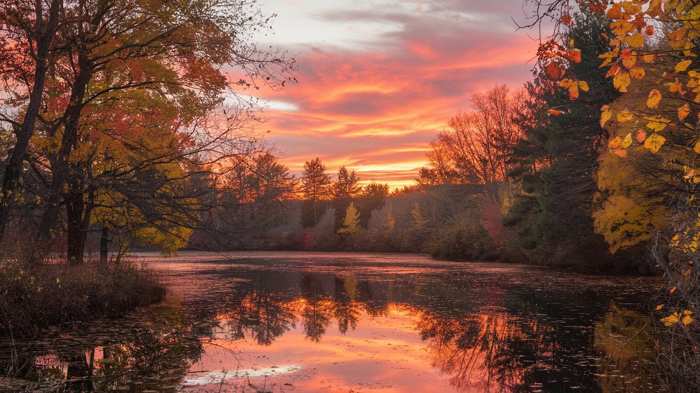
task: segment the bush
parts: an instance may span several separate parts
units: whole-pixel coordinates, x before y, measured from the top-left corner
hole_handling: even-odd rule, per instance
[[[63,265],[43,265],[30,269],[20,263],[12,261],[2,261],[0,265],[0,335],[29,336],[37,333],[39,329],[53,325],[62,325],[78,321],[84,321],[102,317],[117,317],[134,308],[158,302],[163,298],[165,290],[150,273],[129,263],[124,264],[67,266]]]
[[[437,230],[428,243],[428,251],[433,257],[441,259],[482,261],[498,259],[498,247],[485,229],[477,220],[463,219],[458,219],[457,221],[443,228]]]

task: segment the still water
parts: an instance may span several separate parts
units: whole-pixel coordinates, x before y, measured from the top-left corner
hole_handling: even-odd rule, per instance
[[[159,274],[168,288],[168,298],[161,304],[142,309],[122,319],[100,321],[68,329],[50,331],[38,341],[2,343],[3,363],[10,357],[22,381],[37,381],[27,391],[229,392],[636,392],[657,391],[653,385],[653,356],[645,330],[648,303],[654,287],[653,279],[587,276],[519,265],[440,262],[414,255],[279,252],[275,253],[186,253],[167,259],[143,253],[137,259]]]

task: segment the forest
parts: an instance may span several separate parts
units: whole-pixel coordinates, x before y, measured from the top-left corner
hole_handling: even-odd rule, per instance
[[[427,147],[426,165],[416,171],[414,185],[397,187],[365,178],[348,164],[329,170],[321,154],[306,159],[299,174],[289,168],[257,128],[261,116],[251,92],[268,89],[294,89],[298,64],[286,51],[256,44],[254,36],[272,28],[273,20],[261,12],[255,2],[236,0],[139,1],[135,0],[7,0],[0,5],[0,335],[33,334],[46,327],[97,317],[114,317],[163,299],[165,290],[153,274],[130,262],[130,253],[147,250],[175,256],[180,251],[296,250],[420,253],[442,260],[522,263],[590,274],[654,275],[661,279],[658,299],[649,305],[663,377],[690,392],[700,387],[700,333],[695,314],[700,306],[700,132],[700,62],[696,61],[700,32],[700,5],[690,0],[529,0],[524,3],[532,16],[517,29],[540,32],[530,80],[518,87],[497,84],[472,94],[465,111],[452,113]]]

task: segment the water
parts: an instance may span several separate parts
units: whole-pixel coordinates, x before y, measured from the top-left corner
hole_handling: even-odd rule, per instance
[[[274,253],[187,253],[167,259],[145,253],[138,258],[159,274],[169,290],[167,301],[117,320],[100,321],[61,330],[52,330],[39,340],[2,344],[1,364],[14,366],[13,378],[0,379],[6,390],[163,392],[457,392],[635,392],[654,391],[652,355],[645,330],[648,302],[656,282],[652,279],[585,276],[520,265],[438,262],[422,256],[406,255],[278,252]]]

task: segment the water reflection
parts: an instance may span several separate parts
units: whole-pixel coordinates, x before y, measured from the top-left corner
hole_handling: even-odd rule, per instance
[[[471,266],[406,271],[406,263],[397,262],[401,275],[384,262],[381,269],[369,269],[325,260],[321,270],[278,260],[231,267],[191,263],[168,278],[170,287],[191,288],[193,282],[205,282],[198,290],[179,291],[179,302],[153,307],[124,320],[100,322],[67,334],[57,332],[38,341],[22,344],[26,359],[3,358],[4,370],[20,381],[36,381],[32,388],[64,382],[60,389],[71,391],[258,391],[345,392],[354,391],[431,392],[435,391],[490,392],[646,391],[652,382],[648,371],[648,341],[643,338],[641,314],[626,310],[642,303],[647,294],[640,292],[638,282],[592,278],[536,270]],[[609,306],[611,299],[624,306]],[[626,347],[613,340],[625,340]]]

